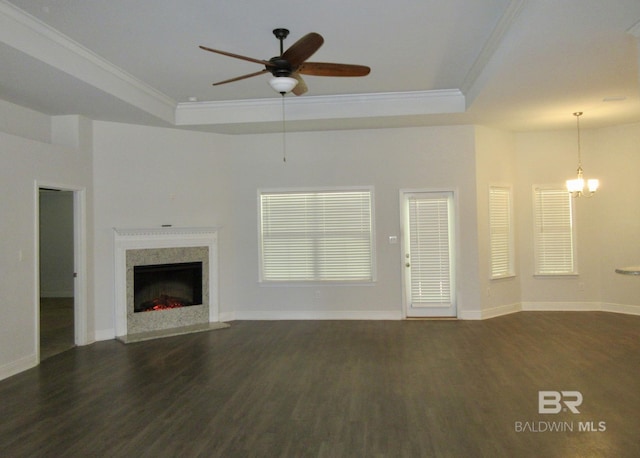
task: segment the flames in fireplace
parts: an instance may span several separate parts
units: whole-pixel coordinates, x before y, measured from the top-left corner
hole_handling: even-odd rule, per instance
[[[176,297],[168,296],[163,294],[159,297],[147,302],[143,303],[140,308],[140,311],[150,311],[170,309],[193,305],[186,303],[184,299]]]
[[[202,304],[202,262],[188,262],[186,263],[179,263],[152,265],[134,266],[134,312],[142,312],[164,310]]]

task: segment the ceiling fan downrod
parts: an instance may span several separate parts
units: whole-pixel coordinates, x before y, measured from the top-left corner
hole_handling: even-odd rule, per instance
[[[277,28],[272,31],[275,36],[280,42],[280,56],[282,56],[284,52],[283,42],[285,38],[286,39],[290,32],[288,29],[282,28]]]

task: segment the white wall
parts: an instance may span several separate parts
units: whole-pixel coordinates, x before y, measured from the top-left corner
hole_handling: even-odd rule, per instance
[[[25,108],[5,101],[0,99],[0,131],[9,134],[45,143],[51,143],[51,117],[36,111]]]
[[[485,318],[519,310],[521,297],[520,273],[517,265],[515,277],[491,280],[490,238],[489,227],[489,186],[494,185],[502,185],[511,186],[514,193],[513,197],[516,201],[516,193],[515,183],[517,182],[516,169],[515,138],[514,134],[486,127],[477,126],[476,131],[476,143],[478,222],[478,235],[477,239],[479,254],[479,286],[482,315],[477,318]],[[514,246],[516,259],[518,258],[517,241]],[[514,234],[517,240],[518,229],[516,224]],[[514,205],[514,214],[517,209]]]
[[[43,115],[35,113],[31,117],[28,110],[3,103],[2,116],[11,117],[14,110],[17,117],[0,123],[3,127],[11,124],[13,133],[0,132],[0,216],[0,232],[2,236],[0,243],[0,290],[4,299],[0,302],[0,379],[38,364],[38,331],[37,327],[38,287],[37,218],[38,184],[54,184],[69,188],[90,190],[92,181],[91,158],[89,153],[34,140],[28,137],[46,137],[42,131]],[[87,272],[88,281],[92,283],[91,272]],[[87,320],[93,321],[92,313],[88,313]],[[20,131],[25,137],[13,134]],[[88,209],[89,215],[91,211],[89,198]],[[35,131],[29,131],[32,125]]]
[[[602,301],[612,309],[618,308],[629,313],[640,313],[640,277],[616,274],[614,268],[640,264],[640,137],[640,123],[598,130],[592,146],[596,153],[590,156],[591,161],[584,160],[585,174],[599,178],[601,182],[601,189],[593,200],[596,213],[595,224],[598,229],[594,239],[600,247],[597,266],[598,273],[601,279]],[[619,307],[626,305],[634,307]]]
[[[96,310],[96,334],[98,339],[109,339],[115,337],[114,320],[114,228],[147,228],[170,224],[176,227],[221,226],[219,236],[220,278],[220,310],[222,314],[229,313],[225,306],[230,303],[229,287],[235,280],[230,277],[228,263],[233,262],[234,254],[232,250],[234,234],[230,217],[232,198],[229,185],[233,179],[241,180],[242,176],[232,177],[230,162],[234,137],[170,129],[101,122],[94,122],[94,153],[95,231],[94,236],[96,281],[94,298]]]
[[[233,206],[234,248],[232,305],[237,318],[397,318],[402,317],[402,261],[400,253],[401,243],[389,245],[388,236],[400,236],[399,192],[402,188],[455,189],[458,205],[458,306],[461,311],[478,309],[478,290],[475,183],[474,130],[469,126],[297,133],[287,134],[287,163],[282,162],[281,135],[265,135],[245,136],[240,139],[240,149],[233,159]],[[375,220],[378,282],[371,286],[261,286],[258,282],[258,225],[257,190],[263,188],[335,187],[356,185],[373,186],[375,195]]]

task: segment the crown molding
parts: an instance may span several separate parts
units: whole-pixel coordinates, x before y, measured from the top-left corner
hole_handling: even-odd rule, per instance
[[[287,97],[285,104],[285,114],[287,121],[300,121],[381,117],[453,113],[461,113],[465,111],[465,97],[459,89],[406,92],[337,95],[327,96]],[[201,102],[187,102],[177,104],[175,124],[181,126],[277,122],[282,120],[282,99],[275,96],[271,99],[261,99]]]
[[[176,103],[173,99],[124,71],[65,35],[5,0],[0,0],[0,41],[11,47],[72,76],[165,121],[173,123]]]
[[[511,28],[514,23],[525,6],[527,0],[511,0],[510,2],[486,41],[480,53],[474,62],[466,75],[461,87],[461,91],[466,95],[468,106],[472,103],[475,98],[480,91],[482,85],[481,80],[486,68],[503,41],[505,36]]]
[[[640,41],[640,20],[637,22],[627,30],[627,34],[628,33],[632,35],[637,39]]]

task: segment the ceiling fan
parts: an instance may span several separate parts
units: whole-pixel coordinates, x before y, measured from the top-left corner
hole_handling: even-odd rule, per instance
[[[284,52],[283,41],[289,34],[289,30],[282,28],[276,28],[272,32],[280,42],[280,55],[267,60],[257,59],[207,47],[200,45],[201,49],[239,59],[264,65],[265,68],[260,71],[213,83],[214,86],[220,85],[260,75],[269,72],[274,76],[270,82],[271,86],[283,95],[291,90],[295,95],[303,95],[308,89],[301,75],[341,77],[355,77],[368,75],[371,69],[367,66],[348,64],[317,62],[306,62],[322,45],[324,40],[320,34],[313,32],[302,37]]]

